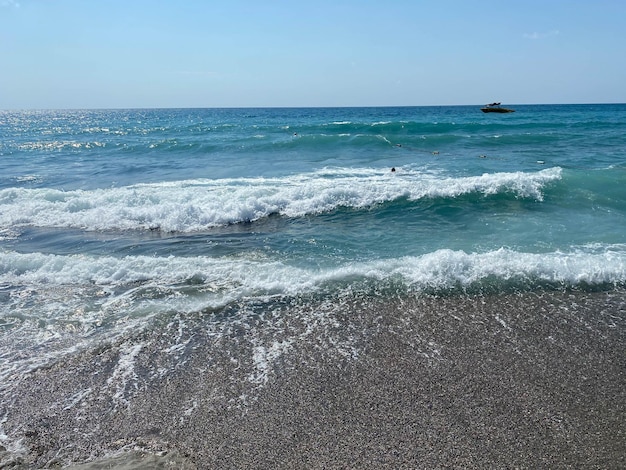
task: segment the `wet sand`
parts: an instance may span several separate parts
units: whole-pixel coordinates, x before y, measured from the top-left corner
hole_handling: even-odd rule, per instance
[[[81,469],[110,468],[270,468],[625,468],[626,455],[626,293],[625,292],[557,293],[460,297],[343,298],[260,306],[247,314],[234,307],[221,315],[198,314],[195,318],[166,319],[120,344],[106,344],[35,372],[14,387],[10,403],[3,404],[3,430],[11,439],[21,439],[22,454],[0,453],[1,463],[10,468],[66,467],[72,463]]]

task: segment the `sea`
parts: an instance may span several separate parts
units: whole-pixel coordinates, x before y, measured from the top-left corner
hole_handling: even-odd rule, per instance
[[[587,300],[601,295],[605,317],[622,329],[626,299],[626,104],[586,104],[582,105],[512,105],[513,114],[482,113],[479,106],[315,108],[57,110],[0,111],[0,455],[3,463],[31,468],[55,464],[84,464],[100,458],[112,459],[141,445],[139,434],[120,436],[102,429],[109,416],[127,410],[157,383],[166,383],[182,372],[208,377],[230,364],[242,373],[223,373],[220,400],[239,411],[256,407],[255,396],[288,368],[290,354],[314,343],[321,354],[355,362],[367,352],[351,339],[363,334],[350,321],[365,305],[444,301],[452,305],[472,299],[558,297],[572,300],[558,304],[573,314]],[[189,418],[202,402],[188,389],[184,400],[150,411],[175,421]],[[152,435],[154,450],[166,444],[164,426]],[[41,428],[58,429],[60,438],[44,440]],[[192,358],[200,349],[207,359],[200,368]],[[424,355],[436,356],[436,345],[424,343]],[[206,347],[221,348],[218,361]],[[532,317],[532,309],[515,313]],[[496,318],[505,330],[506,318]]]

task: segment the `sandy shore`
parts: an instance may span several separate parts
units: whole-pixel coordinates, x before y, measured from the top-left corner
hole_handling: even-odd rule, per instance
[[[165,321],[117,345],[103,345],[36,372],[15,386],[11,403],[4,404],[4,433],[21,441],[22,454],[0,452],[1,461],[6,467],[35,468],[92,462],[75,468],[267,468],[622,468],[626,467],[626,296],[623,292],[504,295],[481,297],[366,299],[349,298],[263,307],[243,316],[236,308],[219,318],[203,316]]]

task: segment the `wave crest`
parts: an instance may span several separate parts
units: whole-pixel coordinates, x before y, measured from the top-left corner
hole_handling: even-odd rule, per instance
[[[169,232],[192,232],[235,223],[255,221],[276,214],[288,217],[300,217],[325,213],[344,207],[359,210],[402,199],[413,201],[425,199],[454,198],[469,194],[488,196],[503,194],[542,201],[545,185],[561,178],[561,169],[557,167],[531,173],[522,172],[500,173],[454,178],[405,168],[395,173],[383,172],[379,169],[326,169],[311,173],[279,178],[250,178],[207,180],[193,180],[137,185],[118,188],[66,191],[54,189],[35,189],[13,188],[0,191],[0,229],[21,226],[72,228],[91,230],[151,230],[158,229]]]
[[[472,253],[443,249],[420,256],[412,256],[364,262],[350,261],[338,266],[312,269],[294,266],[258,255],[249,258],[173,257],[128,256],[123,258],[76,255],[65,256],[39,253],[24,254],[13,252],[0,253],[0,284],[13,285],[111,286],[115,287],[158,284],[165,286],[192,286],[204,292],[239,291],[242,295],[275,294],[293,295],[321,289],[332,284],[344,284],[369,279],[377,281],[399,279],[408,287],[418,289],[451,289],[470,286],[496,279],[500,282],[532,286],[536,282],[572,286],[585,285],[620,284],[626,282],[626,246],[620,245],[579,246],[569,252],[527,253],[504,248],[483,253]]]

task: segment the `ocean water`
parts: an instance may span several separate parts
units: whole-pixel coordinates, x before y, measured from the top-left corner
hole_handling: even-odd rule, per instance
[[[200,328],[213,339],[232,334],[233,325],[247,325],[248,371],[242,378],[252,388],[230,401],[253,407],[252,391],[271,381],[276,367],[299,342],[314,341],[300,332],[329,320],[325,328],[342,329],[329,315],[358,309],[358,302],[428,298],[461,299],[508,295],[609,295],[615,312],[623,312],[626,281],[626,104],[604,105],[519,105],[512,114],[482,114],[477,106],[359,108],[0,111],[0,440],[7,458],[34,459],[23,430],[29,425],[17,417],[18,389],[36,372],[62,364],[71,373],[71,362],[109,347],[116,357],[99,388],[93,384],[67,390],[66,402],[48,404],[62,410],[101,400],[116,409],[134,400],[152,377],[163,379],[186,364],[193,352],[194,329]],[[291,337],[285,328],[277,335],[276,311],[297,312],[304,329]],[[347,358],[360,355],[353,344],[327,341],[326,349]],[[60,455],[64,462],[89,460],[111,448],[103,444],[99,452]],[[151,362],[147,352],[139,372],[138,359],[145,351],[158,351],[170,362]],[[161,332],[160,346],[144,335]]]

